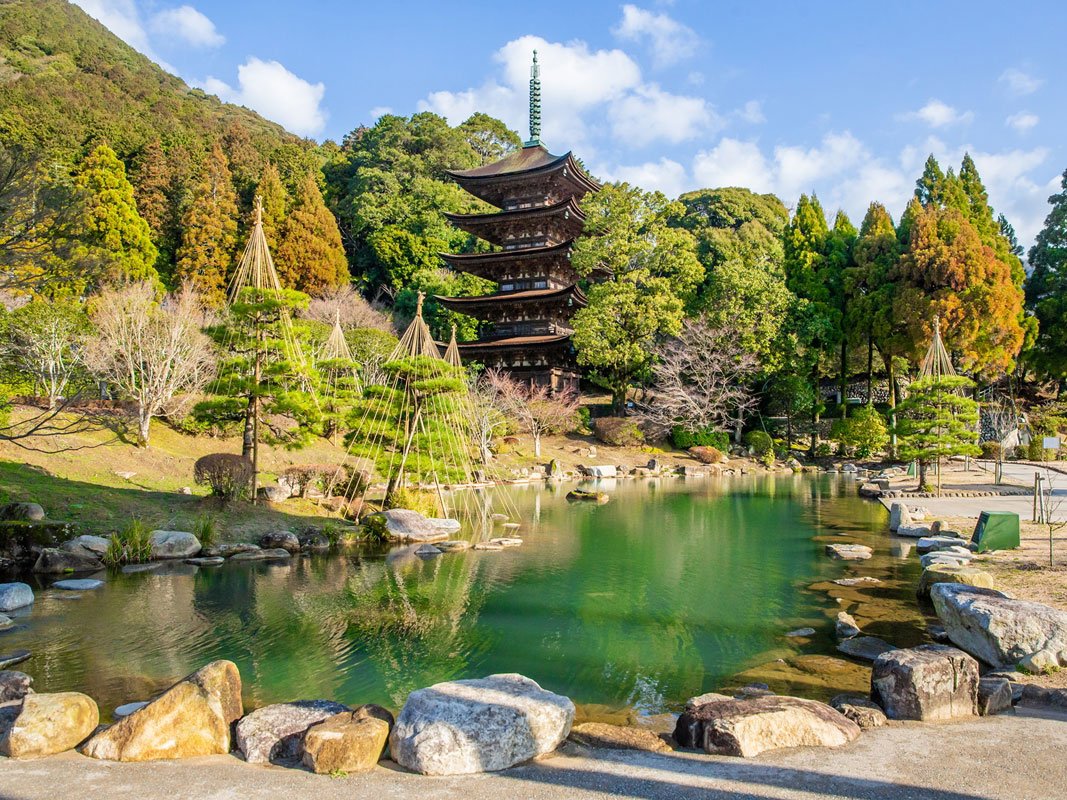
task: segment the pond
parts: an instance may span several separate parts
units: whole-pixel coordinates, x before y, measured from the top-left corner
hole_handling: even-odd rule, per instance
[[[881,601],[914,604],[915,561],[891,558],[883,508],[855,496],[855,483],[836,476],[790,476],[600,481],[613,498],[606,506],[567,503],[568,486],[518,485],[509,489],[521,516],[524,546],[500,551],[465,551],[424,560],[405,547],[364,548],[339,555],[299,557],[288,563],[200,568],[170,563],[158,572],[110,575],[104,588],[78,595],[36,587],[38,602],[0,637],[0,653],[26,646],[35,656],[22,668],[34,674],[36,691],[81,690],[93,695],[105,713],[121,703],[146,699],[211,659],[236,661],[244,680],[247,707],[303,698],[328,698],[351,704],[374,702],[398,709],[410,691],[439,681],[516,671],[591,708],[622,709],[642,717],[680,709],[688,697],[716,689],[741,671],[791,653],[832,653],[835,600],[807,586],[849,575],[882,574]],[[821,540],[842,535],[877,547],[877,558],[854,565],[828,559]],[[808,640],[789,640],[784,633],[809,624],[818,632]],[[922,638],[914,625],[894,638]]]

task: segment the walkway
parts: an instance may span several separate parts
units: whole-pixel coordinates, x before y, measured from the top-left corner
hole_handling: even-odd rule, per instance
[[[368,775],[339,778],[315,776],[300,770],[249,766],[233,757],[221,756],[176,762],[125,764],[95,761],[72,753],[37,761],[15,762],[0,759],[0,797],[4,800],[206,800],[251,800],[285,798],[405,800],[517,800],[630,798],[684,800],[828,800],[1049,800],[1067,797],[1067,721],[1009,715],[951,724],[903,723],[864,733],[858,741],[840,751],[804,748],[773,753],[749,760],[691,754],[668,756],[619,751],[596,751],[596,757],[568,743],[562,754],[538,763],[498,773],[446,778],[425,778],[382,766]]]

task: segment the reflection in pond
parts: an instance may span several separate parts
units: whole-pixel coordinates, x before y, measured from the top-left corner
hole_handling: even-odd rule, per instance
[[[915,568],[890,558],[882,507],[857,499],[851,482],[792,476],[688,481],[673,479],[619,481],[608,505],[567,504],[565,487],[514,487],[513,497],[523,518],[523,547],[496,552],[467,551],[422,559],[409,547],[366,549],[341,555],[296,558],[290,563],[194,568],[178,563],[150,573],[110,576],[105,588],[72,599],[46,589],[13,631],[0,635],[0,648],[29,647],[36,655],[27,665],[40,692],[75,688],[92,694],[104,709],[147,697],[211,659],[228,658],[239,664],[249,706],[301,698],[326,698],[348,703],[376,702],[399,708],[409,691],[446,679],[518,671],[580,703],[630,708],[642,715],[677,709],[689,696],[714,689],[739,672],[780,656],[796,655],[804,644],[785,639],[782,633],[805,623],[818,628],[807,652],[830,652],[834,599],[805,587],[848,574],[880,574],[887,582],[861,599],[869,605],[904,595]],[[876,546],[879,557],[859,566],[826,559],[819,538],[842,534]]]

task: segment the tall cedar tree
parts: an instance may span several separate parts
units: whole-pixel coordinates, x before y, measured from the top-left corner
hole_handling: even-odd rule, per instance
[[[614,273],[613,279],[593,286],[589,292],[589,305],[576,313],[573,319],[578,362],[590,368],[592,380],[611,391],[615,410],[622,412],[628,387],[636,378],[648,378],[653,344],[662,337],[679,334],[685,311],[705,273],[697,255],[694,235],[673,225],[685,212],[684,204],[670,201],[659,192],[646,192],[623,183],[607,186],[583,199],[582,206],[586,214],[586,236],[576,241],[572,260],[579,274],[587,277],[596,267],[606,267]]]
[[[977,443],[978,435],[974,428],[978,420],[978,403],[966,394],[974,388],[974,383],[965,377],[948,376],[938,379],[928,378],[912,383],[908,388],[908,397],[898,408],[899,417],[895,432],[899,439],[899,456],[906,460],[917,460],[919,464],[919,490],[925,489],[928,464],[956,455],[980,456],[981,450]]]
[[[1029,359],[1040,374],[1047,375],[1063,384],[1067,379],[1067,169],[1061,178],[1061,191],[1049,197],[1048,201],[1052,207],[1043,227],[1030,250],[1028,258],[1032,271],[1026,286],[1026,302],[1039,323],[1035,348]]]
[[[130,173],[139,212],[149,227],[152,239],[159,250],[155,266],[164,284],[169,282],[174,253],[180,236],[174,205],[168,195],[170,173],[160,140],[156,139],[145,147],[134,160]]]
[[[263,232],[269,248],[272,253],[276,253],[280,242],[281,231],[287,212],[289,204],[289,196],[282,182],[278,169],[273,163],[269,163],[264,170],[254,193],[262,199],[262,222]]]
[[[1023,330],[1020,325],[1021,297],[1014,283],[1010,267],[997,258],[992,248],[982,243],[976,229],[957,208],[939,209],[931,205],[913,215],[909,223],[909,242],[894,274],[899,286],[893,305],[894,316],[904,324],[908,353],[917,362],[932,333],[934,316],[939,316],[946,346],[956,359],[957,367],[974,374],[991,377],[1011,368],[1023,340]]]
[[[839,210],[835,218],[834,226],[828,237],[824,272],[826,284],[831,296],[831,303],[835,310],[834,318],[839,330],[839,387],[843,405],[843,413],[847,414],[847,393],[849,373],[848,355],[850,344],[855,344],[859,341],[854,335],[850,336],[845,323],[848,308],[847,295],[845,288],[846,278],[854,264],[854,249],[858,234],[857,230],[851,223],[844,211]]]
[[[125,167],[108,144],[101,144],[82,162],[75,179],[76,186],[85,193],[85,242],[96,250],[107,266],[108,278],[132,281],[150,280],[159,281],[155,266],[158,251],[152,242],[149,226],[139,214],[132,186],[126,177]]]
[[[840,326],[838,305],[834,296],[834,282],[827,280],[825,253],[830,232],[821,206],[816,198],[802,195],[784,238],[784,258],[787,286],[795,296],[792,321],[800,350],[796,367],[808,373],[816,400],[812,407],[812,426],[810,450],[814,456],[817,439],[817,426],[820,410],[819,397],[820,359],[825,352],[832,352],[840,338]]]
[[[212,307],[221,307],[226,300],[227,279],[235,253],[237,229],[237,205],[226,158],[219,144],[215,143],[205,166],[202,180],[195,191],[192,202],[182,218],[184,232],[175,272],[175,281],[190,282]]]
[[[295,202],[284,220],[275,259],[283,286],[307,293],[316,293],[325,288],[337,286],[349,280],[349,275],[343,247],[335,219],[324,203],[318,185],[313,177],[308,174],[299,185]]]

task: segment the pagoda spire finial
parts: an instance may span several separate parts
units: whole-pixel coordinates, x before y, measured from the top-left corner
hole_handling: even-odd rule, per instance
[[[532,64],[530,72],[530,85],[529,118],[530,138],[524,146],[537,146],[541,144],[540,136],[541,130],[541,95],[540,70],[537,57],[537,51],[534,49]]]

